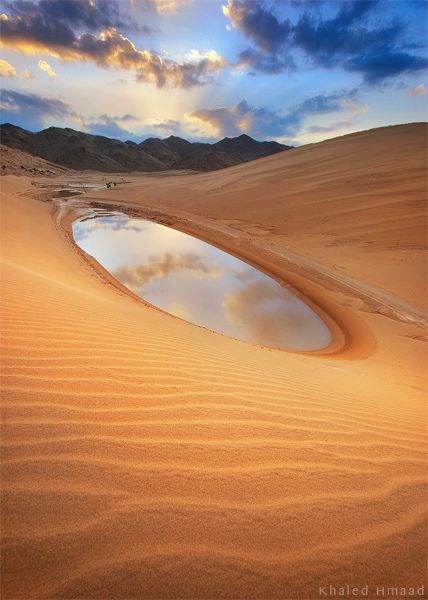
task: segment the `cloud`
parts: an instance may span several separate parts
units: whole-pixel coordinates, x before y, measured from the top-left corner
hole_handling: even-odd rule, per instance
[[[55,125],[64,127],[64,121],[71,121],[78,124],[80,128],[95,135],[101,135],[121,139],[129,139],[133,134],[120,125],[133,122],[138,119],[130,114],[119,116],[103,114],[95,117],[86,117],[74,111],[69,104],[60,99],[43,97],[35,94],[30,94],[8,90],[3,90],[1,95],[2,121],[19,122],[22,127],[36,131],[44,128],[48,122],[49,126]]]
[[[126,140],[133,136],[132,132],[123,128],[118,125],[114,121],[110,121],[112,122],[108,124],[97,122],[91,122],[87,123],[85,128],[88,133],[95,135],[107,137],[122,140]]]
[[[176,130],[181,128],[181,122],[173,119],[166,119],[166,120],[159,122],[153,123],[152,122],[151,127],[155,129],[165,130],[167,131]]]
[[[0,59],[0,77],[7,77],[11,78],[16,77],[16,69],[9,63],[6,60]]]
[[[111,23],[112,17],[100,16],[97,11],[96,18],[87,5],[94,3],[80,1],[76,3],[78,10],[75,12],[67,7],[75,2],[52,0],[45,0],[44,5],[23,1],[7,4],[10,10],[10,16],[3,13],[0,17],[1,43],[5,46],[29,54],[44,53],[65,61],[93,62],[100,67],[134,71],[137,81],[150,81],[161,87],[168,85],[185,88],[203,84],[211,80],[212,76],[223,69],[228,63],[214,51],[199,54],[179,63],[168,57],[161,57],[158,53],[145,49],[138,49],[130,39],[120,33]],[[95,30],[95,23],[109,25],[96,34],[90,32],[76,33],[72,26],[82,24]],[[50,14],[46,7],[51,1],[60,5]],[[101,8],[103,3],[99,2],[93,5]]]
[[[122,116],[110,116],[106,114],[100,115],[99,119],[104,122],[108,122],[112,120],[122,122],[122,123],[131,122],[137,121],[139,119],[137,117],[131,114],[128,113]]]
[[[248,38],[252,39],[256,46],[258,48],[264,52],[275,53],[284,46],[292,30],[292,25],[288,19],[281,22],[269,11],[265,9],[262,3],[255,0],[249,0],[245,1],[237,0],[229,0],[227,5],[222,7],[223,14],[229,18],[233,27],[239,30]]]
[[[407,93],[411,96],[420,96],[426,94],[426,87],[424,84],[420,84],[415,87],[410,89]]]
[[[10,16],[31,24],[35,27],[39,26],[40,30],[50,28],[54,35],[56,30],[61,25],[64,31],[73,27],[86,29],[94,32],[104,29],[113,27],[128,31],[141,31],[150,32],[150,28],[137,26],[135,21],[123,9],[127,4],[118,0],[41,0],[37,2],[29,0],[7,0],[2,2],[5,10]]]
[[[350,98],[343,98],[343,103],[347,110],[348,110],[352,113],[351,114],[355,116],[364,114],[368,112],[368,107],[363,105],[359,104],[354,100]]]
[[[170,253],[166,253],[162,256],[154,258],[152,257],[148,263],[131,267],[122,267],[114,271],[113,275],[126,286],[137,293],[149,282],[153,279],[165,277],[173,272],[182,271],[191,271],[195,274],[201,277],[210,277],[215,278],[220,275],[221,269],[214,265],[209,264],[204,257],[190,253],[173,255]]]
[[[209,125],[220,135],[225,135],[234,136],[238,135],[248,128],[244,126],[245,122],[245,117],[251,117],[254,113],[254,109],[250,108],[244,99],[239,104],[230,108],[224,107],[211,109],[207,108],[200,109],[190,114],[190,118]]]
[[[173,134],[187,138],[189,133],[189,129],[185,127],[184,123],[175,119],[171,119],[149,118],[140,123],[139,129],[143,131],[137,138],[144,140],[154,137],[159,137],[163,138]]]
[[[138,233],[147,229],[147,225],[143,222],[133,219],[127,219],[125,220],[121,218],[103,217],[94,216],[81,219],[73,224],[73,235],[76,241],[82,241],[90,236],[91,233],[97,230],[122,231],[132,231]]]
[[[344,65],[347,70],[359,72],[363,73],[366,83],[376,83],[388,78],[396,76],[406,72],[418,72],[426,69],[428,65],[428,60],[424,57],[415,56],[402,52],[397,52],[389,51],[357,56],[348,60]]]
[[[53,77],[57,76],[51,65],[44,60],[40,59],[37,64],[37,65],[42,71],[46,72],[49,77]]]
[[[153,8],[157,13],[161,14],[171,12],[176,13],[179,7],[191,4],[192,0],[145,0],[145,2],[148,6]],[[133,3],[138,2],[138,0],[133,0]]]
[[[251,48],[247,48],[239,53],[235,66],[252,68],[259,71],[269,74],[276,74],[285,71],[293,71],[296,67],[295,62],[292,56],[288,54],[281,56],[274,54],[267,54]]]
[[[130,4],[133,9],[141,9],[156,13],[161,15],[168,13],[176,13],[180,7],[190,5],[193,0],[129,0]]]
[[[37,129],[44,126],[45,119],[49,118],[50,124],[57,119],[61,121],[66,118],[70,118],[74,120],[78,120],[79,116],[67,103],[59,99],[48,98],[33,94],[22,93],[11,90],[2,90],[2,121],[19,121],[23,126],[32,129]]]
[[[220,63],[225,61],[217,51],[213,50],[202,52],[196,49],[193,49],[184,56],[187,62],[195,64],[204,60],[212,61],[210,62],[214,63]]]
[[[18,77],[17,72],[14,66],[7,62],[6,60],[0,59],[0,77],[4,77],[13,78]],[[33,77],[28,69],[24,69],[19,76],[22,79],[27,80]]]
[[[331,339],[331,335],[328,329],[320,319],[299,299],[288,290],[279,286],[275,281],[263,280],[252,276],[245,278],[249,281],[240,289],[227,295],[223,302],[223,307],[226,318],[231,322],[237,324],[246,334],[248,341],[273,347],[285,347],[297,350],[306,350],[317,349],[327,346]]]
[[[418,72],[426,68],[428,64],[426,57],[407,52],[404,36],[405,26],[404,22],[397,20],[386,26],[367,26],[368,18],[377,5],[376,0],[359,0],[340,3],[335,16],[328,18],[321,17],[318,3],[306,3],[302,5],[305,9],[293,24],[289,19],[280,20],[264,3],[257,0],[228,0],[227,5],[223,7],[223,12],[230,20],[232,26],[243,34],[254,46],[242,51],[238,56],[237,64],[241,66],[249,66],[259,71],[270,73],[276,73],[293,67],[292,49],[303,53],[310,65],[329,69],[338,68],[361,74],[366,83],[375,84],[404,73]],[[419,44],[412,42],[407,47],[417,48]]]
[[[269,137],[295,136],[300,130],[307,116],[346,110],[354,114],[361,114],[362,108],[358,113],[358,106],[355,101],[356,91],[351,90],[347,92],[339,92],[328,95],[318,95],[304,100],[290,109],[286,112],[279,112],[270,110],[264,107],[256,108],[249,105],[245,99],[235,106],[229,108],[225,107],[212,109],[208,108],[202,108],[192,113],[189,117],[212,127],[218,135],[227,136],[234,136],[246,133],[258,139]]]
[[[129,139],[133,134],[132,132],[120,126],[118,123],[125,123],[138,120],[133,115],[127,114],[123,116],[111,116],[104,114],[92,120],[93,119],[85,120],[84,124],[86,131],[94,135],[99,135],[119,139]]]
[[[326,126],[312,126],[308,127],[305,131],[309,133],[330,133],[342,130],[351,126],[353,121],[347,120],[345,121],[335,122],[330,125]]]

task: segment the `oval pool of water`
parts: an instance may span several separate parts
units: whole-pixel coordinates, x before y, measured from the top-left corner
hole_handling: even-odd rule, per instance
[[[93,257],[118,280],[125,286],[144,299],[165,311],[190,322],[229,336],[269,347],[301,351],[316,351],[327,347],[332,339],[330,330],[320,317],[306,304],[289,290],[267,275],[233,256],[192,236],[163,225],[142,219],[132,218],[120,213],[107,216],[92,216],[73,222],[73,235],[76,242],[84,251]]]

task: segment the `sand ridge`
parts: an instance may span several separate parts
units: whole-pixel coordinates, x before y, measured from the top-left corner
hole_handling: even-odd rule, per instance
[[[333,354],[314,356],[266,349],[218,335],[153,309],[118,286],[81,255],[69,237],[69,220],[57,221],[55,205],[29,198],[30,182],[24,178],[2,177],[2,335],[3,459],[2,476],[3,598],[316,598],[324,585],[417,586],[424,584],[426,473],[425,469],[424,324],[416,318],[422,305],[421,287],[409,267],[400,288],[396,280],[415,256],[419,267],[424,259],[418,204],[422,185],[420,126],[407,126],[355,135],[291,152],[209,175],[161,178],[134,176],[128,188],[88,193],[84,200],[149,212],[257,262],[277,276],[294,276],[294,285],[348,329],[354,347]],[[267,198],[284,196],[284,173],[291,173],[285,202],[317,195],[321,213],[331,200],[328,178],[342,188],[342,210],[352,205],[339,174],[338,154],[367,146],[367,135],[375,147],[356,166],[365,175],[351,193],[365,195],[368,176],[378,172],[385,190],[375,188],[385,204],[387,188],[392,206],[383,215],[388,224],[398,203],[412,232],[395,230],[393,243],[386,225],[377,224],[378,238],[363,217],[358,231],[352,209],[342,224],[337,199],[328,227],[337,231],[336,246],[328,246],[326,232],[316,233],[311,209],[283,206],[281,222],[276,207],[262,209],[252,203],[262,184]],[[302,159],[321,163],[326,177],[307,181],[306,197],[295,181]],[[383,300],[399,312],[409,305],[413,320],[398,318],[378,305]],[[292,237],[287,228],[307,218],[307,234]],[[403,257],[405,264],[384,273],[385,258]],[[373,242],[364,278],[360,277],[366,241]],[[360,299],[361,286],[372,299],[381,290],[380,300]],[[287,251],[302,259],[287,260]],[[393,133],[402,144],[390,144]],[[366,334],[354,337],[353,328]],[[356,285],[343,285],[345,277]]]

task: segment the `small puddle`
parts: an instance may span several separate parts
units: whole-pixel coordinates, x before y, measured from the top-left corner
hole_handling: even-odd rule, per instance
[[[76,242],[85,252],[92,256],[118,280],[125,286],[147,301],[167,312],[190,322],[229,336],[269,347],[301,351],[315,351],[327,347],[332,339],[330,330],[321,318],[305,303],[289,290],[267,275],[233,256],[192,236],[144,219],[131,218],[121,213],[83,218],[73,223],[73,235]]]
[[[72,189],[60,189],[62,190],[57,190],[52,193],[51,197],[54,198],[62,198],[75,196],[84,194],[81,191]]]

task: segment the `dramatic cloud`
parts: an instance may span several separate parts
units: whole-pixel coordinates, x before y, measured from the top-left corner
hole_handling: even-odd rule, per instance
[[[415,87],[410,89],[408,93],[409,93],[410,96],[420,96],[426,94],[426,87],[424,84],[420,84]]]
[[[422,71],[428,64],[426,57],[407,52],[404,37],[404,23],[396,21],[388,26],[372,27],[367,26],[367,17],[377,4],[374,0],[343,2],[334,17],[322,18],[317,10],[313,11],[310,3],[305,4],[306,9],[293,24],[289,19],[280,20],[263,2],[254,0],[228,0],[228,4],[222,8],[224,13],[229,19],[232,25],[254,44],[254,48],[245,49],[238,57],[238,65],[251,67],[257,70],[273,74],[293,67],[293,59],[290,54],[292,49],[302,52],[313,66],[331,69],[338,67],[361,74],[366,83],[374,84],[403,73]],[[406,46],[415,48],[418,44],[410,43]]]
[[[263,139],[267,137],[295,136],[299,132],[306,117],[310,115],[318,115],[338,111],[346,110],[357,115],[357,105],[353,99],[356,93],[354,89],[350,91],[326,95],[319,95],[305,100],[291,108],[288,112],[282,113],[276,112],[263,107],[259,108],[252,107],[244,100],[235,106],[230,108],[201,109],[192,113],[190,117],[209,125],[221,136],[234,136],[246,133],[258,139]],[[361,109],[359,114],[364,111]]]
[[[229,0],[227,6],[222,7],[224,13],[230,20],[233,26],[254,42],[257,48],[265,52],[276,53],[283,47],[289,38],[292,30],[292,25],[288,19],[281,22],[270,11],[265,9],[262,3],[255,0],[249,0],[245,1],[237,0]]]
[[[391,77],[399,75],[406,72],[417,72],[426,69],[428,65],[428,60],[424,57],[420,57],[401,52],[386,51],[384,52],[380,51],[379,53],[368,54],[349,59],[344,65],[348,71],[354,71],[363,73],[366,83],[375,83]]]
[[[52,0],[52,5],[60,5],[50,11],[51,1],[45,0],[39,4],[23,1],[7,4],[10,13],[0,15],[0,26],[1,42],[4,46],[30,54],[41,52],[59,58],[64,61],[80,61],[93,62],[100,67],[134,71],[137,81],[153,81],[159,88],[168,85],[185,88],[206,83],[212,76],[226,66],[226,61],[214,51],[203,54],[194,55],[182,63],[161,56],[155,52],[145,49],[138,49],[130,39],[121,34],[113,24],[117,25],[117,19],[112,20],[112,14],[107,18],[104,13],[108,13],[110,2],[106,3],[106,9],[101,11],[102,2],[76,2],[76,7],[67,8],[75,2]],[[76,34],[72,26],[77,25],[84,25],[90,29],[96,29],[96,25],[105,27],[97,34],[88,32]],[[93,6],[98,7],[93,15],[93,11]]]
[[[42,71],[46,72],[49,77],[54,77],[57,75],[56,74],[52,67],[46,61],[42,59],[38,61],[38,66]]]
[[[16,69],[9,63],[6,60],[0,59],[0,77],[16,77]]]
[[[53,34],[61,25],[63,32],[74,27],[83,28],[93,32],[112,27],[128,31],[143,31],[150,32],[149,28],[136,25],[135,20],[131,19],[129,14],[124,13],[125,3],[118,0],[41,0],[37,2],[26,0],[3,0],[1,4],[5,13],[28,24],[31,20],[34,28],[39,28],[40,32],[45,31],[50,28]]]

